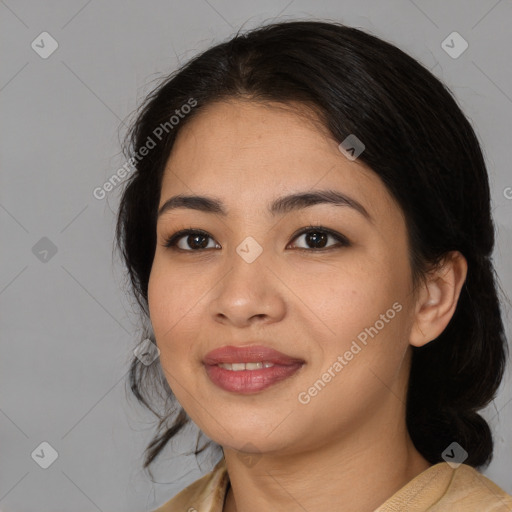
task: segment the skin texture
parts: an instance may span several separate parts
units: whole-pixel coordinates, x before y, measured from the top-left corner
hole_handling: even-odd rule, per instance
[[[429,465],[413,446],[405,425],[405,401],[412,345],[420,346],[436,338],[444,330],[454,312],[467,269],[466,261],[457,251],[413,293],[407,234],[403,213],[377,175],[358,160],[352,161],[339,151],[338,144],[318,123],[289,106],[234,99],[212,104],[182,128],[166,166],[159,205],[176,194],[213,196],[223,201],[228,216],[182,208],[161,215],[157,224],[157,244],[149,285],[150,316],[164,373],[179,402],[205,434],[223,447],[231,483],[224,510],[243,512],[277,510],[372,511]],[[226,345],[244,346],[263,344],[306,362],[295,375],[253,395],[226,392],[210,382],[201,360],[211,350]],[[359,201],[373,218],[369,221],[352,207],[321,204],[273,217],[266,208],[276,197],[315,189],[335,189]],[[307,391],[366,328],[372,326],[397,302],[403,308],[379,330],[325,387],[305,405],[298,400],[299,393]],[[321,225],[347,237],[351,245],[342,247],[331,236],[319,250],[306,235],[292,236],[307,225]],[[207,249],[194,249],[185,235],[178,244],[182,251],[164,247],[166,238],[185,227],[208,231]],[[254,262],[248,264],[235,250],[247,236],[253,237],[264,250]]]

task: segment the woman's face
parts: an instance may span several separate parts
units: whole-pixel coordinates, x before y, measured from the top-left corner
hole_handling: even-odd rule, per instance
[[[165,210],[158,218],[156,250],[149,283],[149,309],[163,371],[177,399],[206,435],[224,447],[251,451],[288,453],[329,445],[335,440],[395,426],[406,409],[404,405],[410,358],[409,337],[414,311],[405,222],[401,211],[377,175],[358,160],[350,160],[323,129],[292,111],[248,101],[232,100],[209,106],[181,130],[165,170],[159,207],[175,196],[201,196],[220,203],[223,213],[199,200],[184,201]],[[354,205],[305,199],[282,202],[271,214],[270,207],[285,196],[316,193],[327,190],[347,197]],[[288,356],[280,359],[264,349],[218,352],[207,358],[210,352],[225,346],[242,348],[262,346]],[[207,234],[178,237],[173,248],[164,246],[171,236],[182,229],[199,229]]]

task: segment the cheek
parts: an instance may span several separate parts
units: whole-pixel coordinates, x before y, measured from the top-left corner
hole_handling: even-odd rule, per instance
[[[304,305],[305,313],[309,309],[308,317],[314,318],[324,325],[321,329],[328,336],[330,332],[334,339],[346,338],[356,334],[367,326],[374,323],[378,319],[380,314],[385,313],[397,298],[397,290],[400,286],[397,282],[397,276],[393,275],[391,267],[383,256],[369,257],[360,253],[351,258],[345,258],[342,263],[327,271],[310,271],[302,273],[300,280],[296,280],[293,289],[296,295]]]
[[[148,286],[148,300],[150,316],[155,332],[169,329],[174,325],[181,321],[187,313],[197,301],[200,296],[200,291],[194,282],[193,276],[177,271],[170,271],[165,262],[161,262],[162,258],[156,257],[150,274]]]
[[[197,346],[192,342],[198,338],[198,333],[205,320],[205,308],[207,304],[209,285],[204,275],[194,272],[170,269],[168,263],[161,257],[156,256],[150,275],[148,286],[148,296],[149,314],[157,345],[160,351],[160,358],[162,366],[172,374],[184,374],[189,365],[195,365],[195,353]]]
[[[164,318],[164,312],[166,308],[166,304],[169,299],[169,295],[165,293],[166,285],[165,275],[160,272],[158,264],[155,261],[152,267],[148,284],[148,303],[150,319],[158,341],[158,332]]]
[[[156,258],[152,268],[148,285],[148,296],[149,314],[156,340],[157,345],[161,352],[161,360],[163,365],[166,361],[170,353],[174,352],[176,344],[172,343],[180,320],[186,313],[186,302],[183,291],[179,292],[180,288],[179,283],[175,282],[174,274],[164,271]]]
[[[379,375],[385,381],[392,380],[407,347],[406,324],[406,307],[407,273],[404,268],[391,263],[391,259],[381,254],[374,257],[359,258],[358,262],[332,273],[329,279],[323,279],[319,282],[314,279],[307,280],[302,287],[302,295],[308,298],[307,304],[321,320],[316,335],[321,332],[326,333],[318,338],[322,356],[317,369],[317,373],[334,364],[339,356],[343,356],[343,378],[338,379],[338,385],[346,385],[355,393],[362,393],[366,386],[380,385],[374,374]],[[311,338],[316,339],[315,333],[311,332]]]

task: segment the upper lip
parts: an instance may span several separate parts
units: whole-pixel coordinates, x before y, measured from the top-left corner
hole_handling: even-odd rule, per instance
[[[257,345],[239,347],[233,346],[224,346],[207,353],[203,360],[206,365],[217,365],[223,363],[230,363],[269,362],[274,364],[285,365],[290,365],[298,363],[304,363],[304,360],[288,356],[267,346]]]

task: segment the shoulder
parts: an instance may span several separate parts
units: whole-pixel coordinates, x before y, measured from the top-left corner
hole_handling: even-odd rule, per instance
[[[217,464],[212,471],[197,480],[184,489],[169,501],[153,511],[154,512],[222,512],[223,505],[225,496],[229,482],[229,480],[224,457]]]
[[[469,465],[462,464],[453,469],[448,463],[444,462],[432,466],[417,476],[391,497],[374,512],[500,512],[512,512],[512,497],[493,482]]]
[[[449,486],[441,502],[446,501],[446,505],[452,506],[452,510],[487,512],[508,512],[512,511],[512,496],[508,494],[491,480],[470,466],[463,464],[453,470],[453,475]]]

